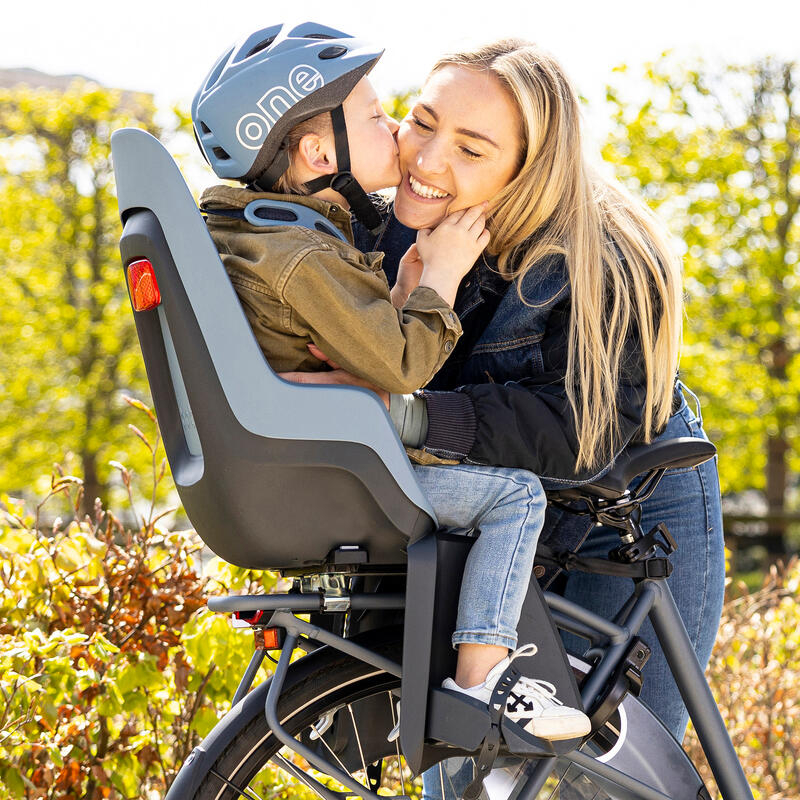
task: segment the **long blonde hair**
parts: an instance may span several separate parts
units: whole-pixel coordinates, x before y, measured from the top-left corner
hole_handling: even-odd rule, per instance
[[[610,411],[617,403],[626,340],[633,336],[641,348],[646,390],[642,423],[646,441],[666,423],[671,413],[673,388],[678,359],[682,313],[681,268],[663,227],[646,206],[588,168],[583,154],[578,98],[556,59],[529,42],[506,38],[473,51],[447,55],[434,64],[433,72],[446,66],[458,66],[490,72],[507,88],[520,110],[523,134],[519,173],[490,204],[491,252],[498,255],[499,270],[510,279],[515,277],[522,301],[522,278],[549,255],[565,255],[572,295],[566,382],[567,395],[575,417],[579,449],[576,469],[597,467],[608,461],[619,444],[615,414]]]

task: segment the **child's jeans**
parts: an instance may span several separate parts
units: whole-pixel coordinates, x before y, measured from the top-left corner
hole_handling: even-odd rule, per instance
[[[467,559],[461,587],[457,623],[452,639],[453,644],[474,643],[505,646],[513,650],[517,645],[517,626],[531,577],[538,538],[544,522],[546,498],[538,477],[530,472],[517,469],[460,464],[451,466],[415,466],[416,477],[434,509],[441,527],[474,528],[480,531]]]

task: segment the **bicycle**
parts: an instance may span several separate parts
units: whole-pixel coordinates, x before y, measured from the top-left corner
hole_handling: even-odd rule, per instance
[[[172,472],[185,507],[201,537],[220,556],[243,567],[276,569],[295,580],[287,594],[211,598],[210,609],[235,615],[255,631],[256,649],[233,698],[232,709],[185,762],[166,799],[258,798],[252,787],[270,763],[323,798],[406,796],[410,776],[452,757],[465,759],[454,784],[452,771],[439,767],[442,795],[448,787],[469,800],[531,800],[544,797],[709,798],[698,771],[657,718],[636,699],[649,650],[635,634],[646,617],[652,622],[725,800],[753,798],[666,583],[675,541],[663,525],[645,533],[639,525],[640,507],[669,468],[696,466],[714,455],[714,446],[701,439],[676,439],[628,449],[599,481],[550,493],[550,502],[620,530],[620,545],[604,560],[539,550],[552,566],[606,571],[635,581],[634,593],[612,621],[530,584],[519,628],[520,641],[537,641],[536,675],[552,681],[567,704],[582,702],[592,720],[592,733],[586,739],[549,742],[537,739],[500,714],[517,676],[531,667],[515,661],[496,688],[491,711],[470,697],[438,688],[455,663],[448,637],[454,626],[460,576],[472,539],[461,532],[439,530],[381,403],[368,391],[347,387],[302,387],[279,381],[264,360],[181,174],[162,146],[144,131],[115,131],[112,146],[124,232],[120,245],[142,350]],[[590,643],[583,657],[566,656],[557,629],[577,634]],[[250,690],[268,650],[280,651],[272,679]],[[283,224],[290,222],[291,208],[264,208]],[[315,503],[308,503],[307,486],[314,486]],[[635,477],[644,476],[634,492],[628,488]],[[307,654],[290,662],[297,647]]]

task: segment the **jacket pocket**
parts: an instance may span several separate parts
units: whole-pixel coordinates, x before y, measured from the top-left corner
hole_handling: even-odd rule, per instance
[[[544,368],[541,346],[542,334],[536,334],[517,339],[496,342],[482,343],[475,347],[466,362],[462,373],[465,383],[485,383],[489,382],[504,383],[534,376],[543,372]]]

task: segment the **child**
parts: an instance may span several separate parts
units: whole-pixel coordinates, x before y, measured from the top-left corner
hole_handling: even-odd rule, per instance
[[[488,243],[483,205],[451,213],[434,231],[423,231],[402,261],[396,286],[390,291],[379,253],[363,254],[352,245],[350,211],[368,228],[376,228],[381,220],[366,194],[400,182],[395,133],[398,125],[385,114],[366,76],[383,52],[338,31],[312,23],[291,27],[280,25],[257,31],[219,59],[194,99],[192,114],[199,145],[217,175],[242,181],[248,188],[217,186],[205,191],[201,200],[211,234],[265,356],[277,372],[321,370],[325,365],[319,352],[366,381],[394,393],[407,393],[427,384],[453,349],[462,329],[452,307],[458,286]],[[462,586],[455,644],[459,649],[458,681],[447,680],[444,686],[488,701],[495,683],[515,655],[530,655],[536,645],[527,645],[508,658],[508,650],[516,647],[516,627],[531,574],[537,539],[543,523],[545,496],[537,476],[521,470],[458,464],[418,470],[422,485],[442,525],[481,529],[470,556],[484,566],[485,586]],[[588,734],[589,720],[581,711],[561,705],[549,684],[523,678],[516,685],[507,714],[536,736],[553,740]],[[252,225],[253,201],[286,200],[317,212],[338,229],[329,233],[304,227]],[[469,663],[484,665],[471,677],[463,671],[462,655],[470,649]]]

